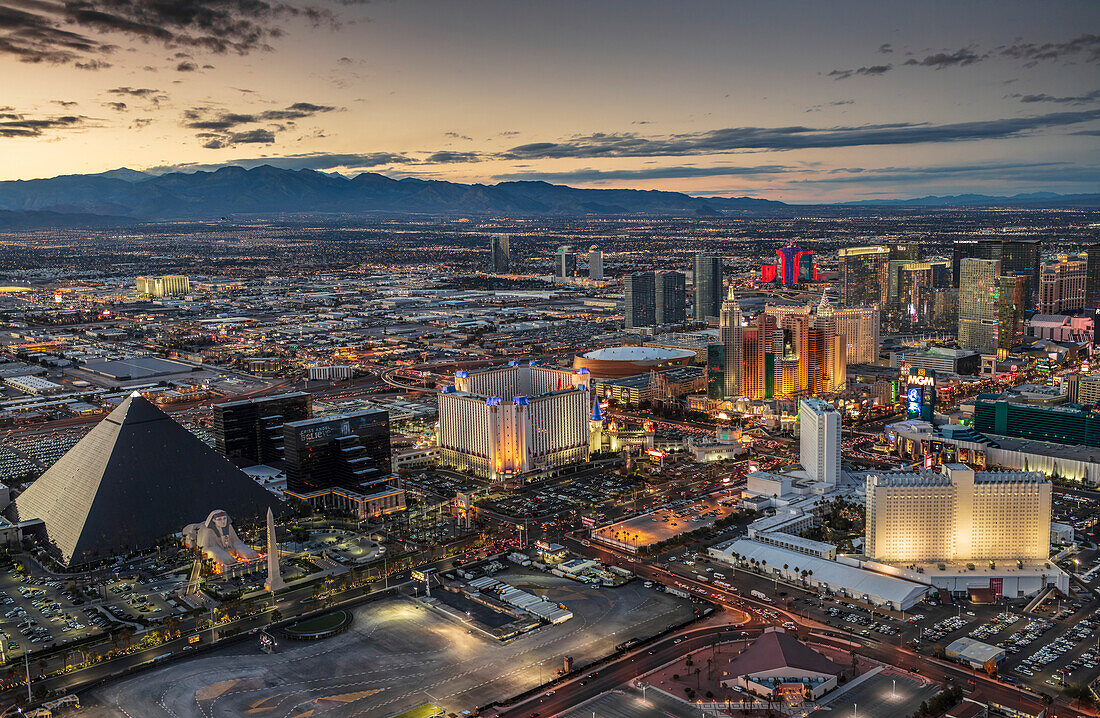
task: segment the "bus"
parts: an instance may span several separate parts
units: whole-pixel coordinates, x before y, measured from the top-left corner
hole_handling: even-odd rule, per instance
[[[760,591],[756,590],[752,590],[750,593],[751,596],[756,599],[768,603],[772,603],[772,599],[765,594]]]

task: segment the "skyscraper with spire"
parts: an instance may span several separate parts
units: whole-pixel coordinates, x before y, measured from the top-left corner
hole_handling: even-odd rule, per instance
[[[734,288],[730,286],[726,299],[722,306],[720,316],[720,340],[725,350],[725,365],[724,370],[726,398],[735,398],[741,395],[743,328],[743,314],[737,299]]]

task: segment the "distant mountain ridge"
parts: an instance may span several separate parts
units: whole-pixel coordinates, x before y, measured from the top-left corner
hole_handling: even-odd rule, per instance
[[[599,216],[634,215],[717,217],[727,214],[770,214],[796,211],[797,205],[748,197],[697,197],[675,191],[577,188],[540,181],[514,181],[495,184],[467,184],[410,178],[400,180],[369,172],[350,177],[311,170],[292,170],[263,165],[249,169],[230,165],[213,171],[179,172],[156,174],[121,168],[96,174],[59,176],[45,179],[0,181],[0,228],[13,229],[115,225],[160,220],[206,220],[235,215],[366,215],[374,213],[445,215],[514,215]],[[1035,208],[1100,207],[1100,194],[1064,195],[1044,192],[1002,197],[972,194],[901,199],[879,199],[828,205],[834,209],[865,207],[1010,207]]]
[[[718,216],[725,212],[785,207],[784,203],[752,198],[699,198],[676,192],[619,189],[583,189],[537,181],[502,182],[494,185],[453,183],[408,178],[397,180],[375,173],[363,173],[351,178],[309,170],[288,170],[265,165],[250,169],[228,166],[212,172],[176,173],[154,175],[123,168],[93,175],[68,175],[45,179],[0,182],[0,211],[122,217],[141,221],[215,218],[228,215],[335,213],[357,215],[380,212],[418,214],[608,215],[632,214]]]
[[[993,196],[978,194],[966,194],[942,196],[929,196],[907,199],[891,199],[865,200],[842,203],[842,206],[902,206],[925,207],[1006,207],[1037,208],[1061,208],[1072,207],[1091,208],[1100,207],[1100,194],[1074,194],[1066,195],[1050,192],[1036,192],[1005,196]]]

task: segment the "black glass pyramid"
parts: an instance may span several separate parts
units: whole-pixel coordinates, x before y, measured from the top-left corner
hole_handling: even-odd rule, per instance
[[[125,400],[13,502],[18,520],[42,519],[52,548],[65,565],[82,565],[153,546],[158,539],[181,531],[185,525],[203,521],[213,509],[224,509],[237,524],[264,516],[269,505],[278,512],[278,499],[142,396],[135,394]]]

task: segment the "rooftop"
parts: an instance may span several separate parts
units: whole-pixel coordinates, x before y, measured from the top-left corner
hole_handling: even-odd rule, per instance
[[[601,361],[651,362],[658,362],[676,359],[687,359],[697,356],[694,351],[662,347],[617,346],[598,349],[586,353],[582,356],[586,359]]]

